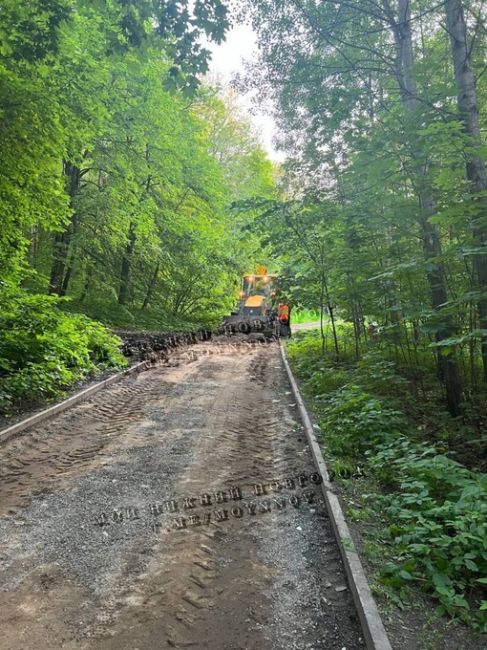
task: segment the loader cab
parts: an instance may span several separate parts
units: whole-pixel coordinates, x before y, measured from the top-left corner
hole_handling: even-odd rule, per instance
[[[241,294],[240,313],[245,315],[260,316],[267,316],[271,309],[272,300],[275,293],[274,288],[275,274],[268,274],[265,267],[259,267],[257,274],[251,274],[243,276],[243,282]]]

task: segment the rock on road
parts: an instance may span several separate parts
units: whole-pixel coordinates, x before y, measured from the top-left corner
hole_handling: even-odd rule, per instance
[[[172,362],[126,378],[61,415],[30,430],[0,447],[0,650],[158,650],[174,648],[221,650],[356,650],[364,647],[358,622],[320,490],[276,344],[230,344],[223,339],[195,345]]]

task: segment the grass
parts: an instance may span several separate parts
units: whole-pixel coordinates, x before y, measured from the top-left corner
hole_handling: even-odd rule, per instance
[[[101,322],[107,326],[129,330],[140,330],[166,332],[171,331],[185,332],[194,331],[203,327],[210,327],[218,322],[215,318],[212,322],[209,318],[205,323],[203,319],[199,321],[185,317],[171,314],[162,310],[149,309],[142,312],[137,309],[133,309],[113,303],[107,303],[103,301],[91,301],[80,305],[73,301],[69,301],[63,305],[63,309],[68,312],[77,312],[82,311],[91,318]]]
[[[297,308],[292,311],[292,324],[298,324],[311,322],[315,322],[320,320],[320,314],[319,310],[311,309],[301,309]]]

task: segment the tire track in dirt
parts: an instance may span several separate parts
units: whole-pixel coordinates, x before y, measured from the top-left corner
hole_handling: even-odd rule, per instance
[[[214,612],[219,595],[223,588],[219,586],[222,579],[222,568],[219,559],[219,548],[225,544],[229,534],[228,526],[212,521],[210,525],[192,531],[165,532],[164,555],[164,562],[157,553],[146,578],[141,584],[143,593],[149,592],[150,605],[158,614],[155,620],[145,617],[148,648],[161,633],[161,617],[164,622],[162,627],[168,647],[207,647],[202,638],[204,624],[209,612]],[[196,458],[205,458],[204,474],[196,473],[194,467],[190,467],[181,478],[175,492],[180,495],[208,493],[214,494],[228,485],[233,487],[241,477],[235,475],[231,457],[227,456],[226,449],[229,435],[242,434],[242,430],[233,433],[230,424],[235,412],[241,409],[241,385],[235,374],[245,378],[244,366],[249,362],[244,356],[238,364],[231,362],[232,372],[227,385],[229,389],[220,391],[218,384],[214,384],[211,398],[212,404],[205,432],[199,437]],[[203,361],[202,372],[197,376],[198,383],[211,381],[221,376],[229,360],[211,360]],[[224,456],[213,454],[215,441],[218,441],[218,449]],[[188,391],[194,390],[194,383],[188,382]],[[132,639],[124,641],[129,648]],[[116,636],[118,644],[120,640],[120,631]],[[140,644],[140,637],[132,641]],[[105,648],[113,647],[109,642]]]
[[[4,621],[0,650],[31,650],[65,648],[69,650],[145,650],[188,647],[214,650],[355,649],[363,647],[337,549],[319,490],[308,481],[305,487],[298,486],[297,477],[314,471],[291,399],[275,344],[208,354],[208,343],[194,346],[193,363],[173,368],[157,368],[110,390],[8,446],[8,480],[0,482],[0,496],[5,495],[18,511],[0,520],[0,575],[6,590],[0,600]],[[172,513],[152,505],[176,499],[179,511]],[[137,518],[111,519],[110,511],[138,513]],[[231,498],[231,489],[239,488],[242,499]],[[212,504],[201,505],[200,496],[208,494]],[[34,494],[49,485],[51,495]],[[183,517],[187,523],[177,529],[176,519]],[[106,513],[103,525],[97,525],[101,513]],[[315,494],[309,504],[304,492]],[[227,501],[217,500],[224,490]],[[20,490],[15,478],[25,481]],[[184,499],[195,505],[185,509]]]
[[[97,465],[110,459],[116,447],[134,441],[123,439],[130,425],[140,419],[145,407],[164,390],[164,384],[159,377],[146,372],[133,378],[126,378],[124,383],[98,393],[92,399],[74,407],[68,412],[53,420],[29,430],[1,447],[0,462],[0,514],[7,512],[13,516],[33,495],[54,491],[62,484],[62,480],[83,472],[93,465]],[[78,426],[81,418],[82,426]]]

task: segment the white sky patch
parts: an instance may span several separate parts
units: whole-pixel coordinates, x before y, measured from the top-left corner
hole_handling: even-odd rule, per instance
[[[221,79],[224,84],[229,84],[236,74],[244,72],[245,60],[250,61],[257,55],[257,47],[256,36],[252,29],[249,25],[242,24],[234,27],[227,33],[226,40],[220,45],[208,42],[204,44],[212,53],[212,58],[209,64],[209,76]],[[273,138],[276,132],[276,125],[270,113],[258,110],[252,100],[254,93],[237,94],[239,103],[243,111],[248,115],[263,146],[272,160],[281,163],[285,158],[284,154],[276,150],[273,144]]]

